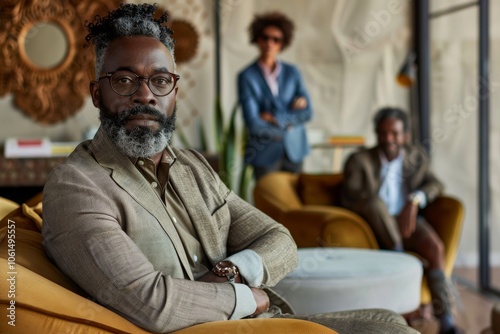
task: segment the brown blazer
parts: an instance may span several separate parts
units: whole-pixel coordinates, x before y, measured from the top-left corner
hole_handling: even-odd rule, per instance
[[[81,143],[63,165],[55,169],[49,176],[44,189],[44,213],[43,236],[47,252],[58,266],[98,302],[115,311],[145,329],[156,332],[167,332],[204,322],[229,319],[235,305],[235,295],[233,285],[195,282],[181,241],[163,203],[145,179],[126,156],[120,153],[100,128],[94,140]],[[214,263],[244,249],[251,249],[261,256],[264,267],[264,286],[272,286],[297,266],[296,246],[288,230],[237,196],[226,187],[201,155],[191,150],[173,150],[178,159],[170,168],[170,179],[185,206],[198,233],[200,241],[209,260]]]
[[[377,146],[372,148],[353,153],[347,160],[344,167],[344,179],[342,190],[341,202],[343,206],[358,213],[366,219],[373,228],[379,225],[375,220],[380,219],[392,236],[393,241],[399,241],[399,230],[396,225],[395,221],[389,214],[385,206],[379,198],[378,194],[381,183],[380,173],[381,169],[381,162]],[[417,146],[405,146],[405,157],[403,163],[403,172],[402,177],[409,193],[419,190],[425,192],[427,199],[427,203],[432,202],[443,190],[443,186],[431,171],[428,158],[424,150]],[[381,235],[375,231],[377,236]]]

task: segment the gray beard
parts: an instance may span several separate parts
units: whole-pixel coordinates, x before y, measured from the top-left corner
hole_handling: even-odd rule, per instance
[[[103,128],[113,144],[116,146],[119,151],[129,157],[140,158],[149,158],[163,151],[171,142],[172,136],[175,129],[177,106],[175,106],[173,114],[169,117],[148,106],[141,106],[132,108],[120,114],[114,114],[107,109],[101,101],[100,119]],[[156,132],[146,127],[135,127],[129,130],[123,126],[129,117],[138,114],[149,114],[155,116],[158,120],[160,127]]]

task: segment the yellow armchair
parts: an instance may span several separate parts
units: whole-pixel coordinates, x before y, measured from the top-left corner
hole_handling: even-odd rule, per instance
[[[299,247],[346,247],[378,249],[378,244],[372,231],[367,222],[362,217],[351,211],[340,207],[340,195],[343,178],[343,174],[295,174],[284,172],[273,172],[259,179],[254,189],[254,200],[255,206],[288,228]],[[464,214],[463,205],[457,199],[443,195],[427,206],[423,213],[425,217],[434,228],[443,241],[445,248],[446,274],[450,276],[455,262]],[[432,301],[425,277],[422,284],[421,304],[428,304]]]

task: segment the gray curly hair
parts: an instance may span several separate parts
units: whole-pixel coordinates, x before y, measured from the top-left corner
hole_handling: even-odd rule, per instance
[[[164,12],[158,19],[153,17],[159,5],[143,4],[124,4],[117,9],[111,12],[105,17],[96,16],[92,22],[84,23],[90,33],[86,37],[88,47],[93,39],[96,57],[95,70],[96,79],[101,74],[104,61],[104,57],[108,48],[112,41],[118,38],[126,36],[145,36],[152,37],[158,40],[167,47],[174,58],[174,46],[175,42],[172,37],[173,31],[168,27],[162,24],[168,21],[168,13]]]

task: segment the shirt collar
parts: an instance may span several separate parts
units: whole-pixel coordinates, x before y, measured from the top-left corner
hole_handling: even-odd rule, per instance
[[[405,150],[401,148],[399,153],[398,157],[391,161],[388,161],[386,156],[384,152],[380,149],[378,149],[378,152],[382,166],[385,166],[394,163],[399,163],[403,161],[405,154]]]
[[[276,77],[277,78],[281,71],[282,66],[280,61],[278,59],[276,62],[276,66],[273,72],[269,67],[259,60],[258,63],[258,65],[265,75],[268,76]]]
[[[164,163],[169,165],[172,166],[177,160],[177,158],[175,154],[169,145],[168,144],[164,150],[163,149],[162,155],[160,159],[160,163]],[[130,161],[135,165],[139,159],[145,159],[143,158],[133,157],[129,157]]]

